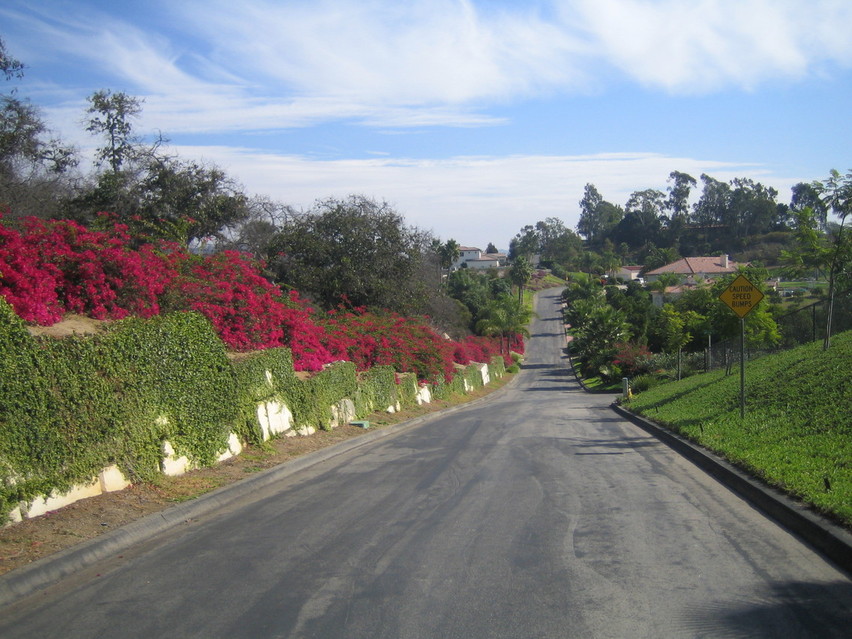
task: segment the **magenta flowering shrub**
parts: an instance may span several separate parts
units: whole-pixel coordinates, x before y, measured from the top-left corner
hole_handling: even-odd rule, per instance
[[[392,366],[397,372],[415,372],[421,381],[452,380],[456,364],[487,362],[501,351],[498,338],[470,337],[458,343],[439,336],[426,319],[367,311],[363,308],[342,308],[325,314],[316,312],[295,290],[286,294],[260,275],[263,266],[246,255],[228,251],[209,256],[194,256],[178,244],[165,242],[134,244],[127,227],[104,216],[104,229],[89,229],[72,221],[25,218],[18,226],[5,225],[0,215],[0,293],[27,322],[43,325],[55,324],[66,313],[77,313],[100,319],[118,319],[131,315],[150,317],[163,311],[194,310],[207,317],[227,347],[238,352],[284,346],[291,348],[295,370],[316,371],[335,360],[352,360],[361,371],[380,365]],[[523,339],[516,335],[511,349],[523,353]]]
[[[324,322],[328,336],[327,341],[330,350],[336,357],[354,362],[358,370],[365,370],[378,365],[390,365],[398,372],[415,372],[419,379],[434,381],[443,376],[451,380],[454,372],[453,361],[454,343],[438,335],[426,322],[420,319],[404,317],[391,312],[379,313],[369,312],[362,307],[349,310],[341,309],[329,312]]]
[[[199,312],[210,320],[220,337],[230,349],[240,351],[254,350],[284,345],[284,323],[286,307],[280,301],[280,290],[259,275],[257,266],[244,256],[231,250],[210,256],[201,257],[184,254],[178,266],[179,273],[173,282],[172,303],[175,307]]]
[[[503,355],[506,365],[511,365],[512,361],[510,355],[501,353],[500,345],[498,340],[492,337],[478,336],[469,336],[463,341],[455,343],[454,356],[454,361],[459,364],[466,365],[472,362],[479,362],[486,363],[490,362],[493,357]]]
[[[130,239],[125,225],[115,224],[107,231],[90,230],[72,221],[48,221],[27,217],[19,230],[0,225],[0,292],[24,320],[44,325],[50,325],[60,320],[63,314],[69,312],[83,314],[99,319],[118,319],[131,314],[147,317],[160,313],[157,299],[169,284],[173,271],[151,245],[135,251],[128,246]]]

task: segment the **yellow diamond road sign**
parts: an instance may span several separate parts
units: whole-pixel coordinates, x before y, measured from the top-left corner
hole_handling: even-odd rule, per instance
[[[744,276],[740,275],[720,294],[719,299],[729,306],[740,318],[744,317],[762,300],[764,296],[756,286]]]

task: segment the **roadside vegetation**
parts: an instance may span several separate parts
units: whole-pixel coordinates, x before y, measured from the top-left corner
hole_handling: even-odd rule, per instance
[[[643,273],[686,256],[730,255],[767,296],[745,319],[749,354],[820,339],[828,350],[834,333],[852,329],[852,242],[845,224],[852,207],[852,173],[831,172],[827,179],[794,185],[790,203],[779,202],[777,191],[745,177],[724,181],[672,171],[665,192],[647,188],[634,191],[623,206],[607,201],[592,183],[585,185],[576,231],[554,216],[520,228],[499,267],[483,271],[457,266],[461,245],[412,226],[390,204],[358,195],[318,200],[306,211],[250,193],[217,166],[175,156],[162,136],[144,138],[135,129],[144,101],[121,92],[95,90],[82,117],[85,129],[97,140],[93,166],[84,171],[85,157],[52,135],[40,112],[17,87],[0,96],[0,294],[19,318],[31,325],[50,326],[70,313],[106,320],[192,313],[203,315],[232,355],[288,348],[295,370],[310,376],[343,359],[362,372],[385,365],[429,383],[449,382],[460,366],[501,355],[511,371],[523,350],[533,291],[564,286],[565,317],[577,370],[595,390],[613,390],[628,376],[634,392],[644,392],[723,363],[730,369],[727,342],[739,334],[739,320],[717,298],[730,279],[700,283],[676,296],[667,292],[665,278],[647,286],[638,281],[621,281],[614,275],[622,265],[641,265]],[[0,75],[13,82],[23,79],[25,68],[0,41]],[[771,278],[787,279],[775,290],[765,283]],[[5,422],[0,401],[0,445]],[[485,252],[499,253],[491,242]]]
[[[770,355],[748,363],[746,373],[746,417],[739,416],[740,375],[726,375],[724,370],[714,371],[652,388],[623,403],[626,408],[670,428],[691,440],[723,456],[731,462],[852,528],[852,383],[852,330],[834,336],[831,349],[824,350],[821,343],[812,343],[781,353]]]

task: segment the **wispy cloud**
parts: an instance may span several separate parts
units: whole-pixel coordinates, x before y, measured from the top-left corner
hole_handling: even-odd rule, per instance
[[[466,243],[505,243],[526,224],[549,217],[558,217],[571,227],[576,225],[585,184],[592,181],[608,201],[623,205],[634,190],[653,188],[665,190],[667,176],[675,169],[697,177],[704,172],[724,181],[747,174],[779,189],[782,201],[789,200],[789,187],[799,180],[793,177],[780,179],[768,175],[758,166],[646,153],[617,153],[576,156],[515,155],[506,157],[478,156],[422,160],[406,158],[375,158],[360,160],[317,160],[299,156],[271,154],[248,148],[214,147],[184,147],[177,150],[188,157],[202,157],[244,177],[248,191],[265,194],[301,209],[310,208],[315,200],[330,197],[342,198],[355,193],[386,200],[398,208],[410,223]]]
[[[845,0],[565,0],[500,4],[459,0],[295,0],[284,3],[267,0],[187,0],[152,5],[144,14],[149,23],[120,18],[119,10],[107,15],[86,4],[68,17],[45,3],[6,10],[4,17],[28,23],[40,46],[21,55],[56,56],[97,69],[105,85],[146,97],[146,119],[171,132],[278,129],[345,120],[380,127],[445,126],[485,126],[503,122],[492,113],[494,106],[550,95],[575,95],[610,91],[624,81],[671,93],[702,94],[731,88],[746,89],[777,79],[791,80],[852,64],[852,4]]]
[[[650,87],[685,93],[707,93],[730,87],[749,89],[760,83],[782,78],[799,79],[809,73],[817,73],[827,64],[848,68],[852,65],[852,40],[848,35],[852,26],[852,4],[843,0],[698,0],[692,1],[670,0],[565,0],[560,3],[562,20],[568,29],[578,24],[588,31],[590,39],[599,45],[601,61],[617,68],[628,78]]]

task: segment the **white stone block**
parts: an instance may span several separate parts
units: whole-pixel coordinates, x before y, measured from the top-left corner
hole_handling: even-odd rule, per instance
[[[423,385],[425,386],[420,386],[416,396],[416,401],[418,405],[426,404],[431,403],[431,391],[429,386]]]
[[[122,490],[130,486],[131,482],[126,479],[123,474],[116,465],[111,465],[103,470],[99,476],[100,485],[103,492],[112,492]]]
[[[487,364],[480,364],[480,371],[483,383],[483,385],[488,385],[490,382],[490,376],[488,366]]]
[[[355,405],[353,400],[346,398],[344,398],[331,407],[332,417],[332,427],[344,424],[347,424],[356,417]]]
[[[274,401],[259,403],[256,411],[263,435],[263,440],[266,441],[281,433],[286,432],[292,428],[292,422],[293,418],[292,414],[286,405],[280,402]]]
[[[89,484],[73,486],[67,493],[59,493],[52,491],[50,495],[37,498],[25,507],[25,516],[28,518],[33,518],[44,514],[50,511],[59,509],[82,499],[99,495],[102,493],[100,481],[96,479]]]
[[[21,522],[23,519],[23,517],[20,506],[17,506],[8,514],[6,523],[3,525],[8,526],[17,523]]]
[[[235,433],[230,433],[226,450],[219,455],[217,459],[219,462],[224,461],[241,453],[243,448],[242,443],[239,438]]]
[[[177,456],[170,442],[164,441],[162,447],[162,453],[161,472],[169,476],[176,476],[184,474],[190,469],[190,460],[185,456]]]

